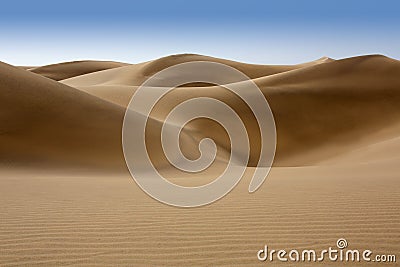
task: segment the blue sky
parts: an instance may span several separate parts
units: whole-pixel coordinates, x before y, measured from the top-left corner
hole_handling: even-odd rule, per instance
[[[400,1],[370,1],[308,0],[256,1],[252,0],[240,1],[185,1],[181,0],[165,1],[74,1],[38,1],[15,1],[2,4],[0,11],[0,60],[14,65],[41,65],[64,61],[87,59],[111,60],[129,62],[140,62],[171,54],[182,53],[197,53],[247,62],[267,64],[293,64],[312,60],[324,56],[339,58],[365,54],[381,54],[400,59]]]

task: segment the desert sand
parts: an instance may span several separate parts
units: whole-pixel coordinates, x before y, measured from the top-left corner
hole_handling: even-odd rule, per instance
[[[379,55],[362,56],[336,60],[326,57],[298,65],[256,65],[199,55],[184,54],[170,56],[138,64],[98,61],[69,62],[37,67],[19,67],[0,62],[0,201],[0,266],[7,266],[309,266],[316,266],[320,263],[258,262],[257,253],[265,244],[276,249],[324,249],[335,244],[337,239],[346,238],[351,249],[371,249],[375,254],[396,254],[400,258],[400,61]],[[145,80],[166,67],[189,61],[210,61],[223,63],[242,71],[258,85],[271,107],[277,128],[277,151],[271,173],[258,191],[249,195],[247,188],[260,153],[259,130],[250,109],[238,97],[219,86],[204,84],[190,84],[177,88],[159,102],[151,114],[146,135],[151,160],[158,170],[175,183],[188,186],[209,183],[223,170],[229,155],[229,140],[223,129],[212,121],[201,119],[188,123],[181,135],[182,152],[190,159],[199,157],[198,142],[205,137],[211,137],[217,144],[218,151],[216,163],[204,172],[191,176],[172,167],[163,154],[160,139],[160,132],[163,121],[174,106],[192,97],[209,96],[225,102],[237,112],[250,134],[250,157],[246,174],[237,187],[225,197],[210,205],[191,209],[177,208],[162,204],[145,194],[130,176],[123,157],[121,131],[125,111],[132,95]],[[341,262],[327,262],[328,266],[343,266]],[[365,266],[361,263],[345,263],[349,266]],[[160,87],[168,85],[168,81],[160,81]]]

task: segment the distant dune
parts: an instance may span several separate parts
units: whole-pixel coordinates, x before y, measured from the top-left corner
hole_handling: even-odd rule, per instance
[[[0,62],[0,199],[2,203],[0,210],[0,266],[25,265],[138,266],[257,266],[256,252],[268,243],[278,249],[305,248],[326,248],[334,245],[338,238],[346,237],[353,248],[370,249],[377,253],[399,253],[400,191],[400,61],[379,55],[369,55],[336,60],[326,57],[298,65],[257,65],[193,54],[181,54],[135,64],[104,61],[76,61],[36,67],[16,67]],[[178,104],[195,97],[211,97],[227,103],[242,119],[250,136],[250,158],[244,180],[226,197],[211,205],[196,209],[178,209],[163,205],[147,196],[131,179],[125,164],[122,148],[122,124],[126,108],[133,94],[145,80],[166,67],[190,61],[209,61],[223,63],[242,71],[257,84],[272,108],[277,130],[277,150],[271,174],[261,188],[252,195],[247,192],[248,180],[258,161],[261,146],[258,126],[250,109],[236,96],[220,86],[198,83],[185,85],[176,89],[158,102],[150,116],[146,135],[150,157],[154,165],[172,181],[182,185],[199,185],[211,181],[223,170],[230,155],[229,138],[221,126],[209,120],[201,119],[188,123],[181,135],[182,152],[190,159],[199,157],[198,142],[205,137],[213,138],[218,148],[217,158],[210,170],[192,176],[174,169],[164,157],[160,140],[161,126],[169,112]],[[167,80],[159,80],[161,90],[169,85]],[[290,266],[275,261],[274,266]],[[305,263],[300,266],[314,266],[316,263]],[[349,264],[362,267],[362,262]],[[331,266],[342,266],[339,261]]]
[[[107,61],[74,61],[72,62],[68,62],[37,67],[22,67],[34,73],[36,73],[46,77],[57,81],[74,77],[89,73],[129,65],[124,63]]]

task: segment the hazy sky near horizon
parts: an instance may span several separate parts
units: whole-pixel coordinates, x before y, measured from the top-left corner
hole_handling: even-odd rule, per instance
[[[197,53],[247,62],[266,64],[293,64],[312,60],[324,56],[339,58],[367,54],[383,54],[400,60],[400,1],[356,0],[352,1],[324,0],[240,1],[185,1],[181,0],[163,1],[124,1],[120,0],[108,1],[38,1],[15,1],[2,4],[0,11],[0,29],[2,33],[0,43],[0,60],[15,65],[41,65],[65,61],[89,59],[122,61],[136,63],[176,53]]]

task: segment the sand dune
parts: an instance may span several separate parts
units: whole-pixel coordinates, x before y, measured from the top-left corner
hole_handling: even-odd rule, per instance
[[[55,266],[59,265],[94,266],[251,266],[271,264],[257,262],[256,252],[266,244],[276,249],[324,249],[335,244],[337,238],[347,238],[351,248],[368,249],[381,254],[398,254],[400,247],[399,177],[400,119],[400,61],[377,55],[334,60],[325,57],[315,61],[291,66],[256,65],[198,55],[185,54],[171,56],[136,64],[95,61],[70,62],[34,68],[23,68],[0,63],[0,218],[0,266]],[[164,205],[147,196],[133,181],[127,171],[122,153],[121,136],[122,123],[126,107],[133,93],[144,80],[164,68],[175,64],[197,60],[220,62],[236,68],[248,75],[259,87],[271,106],[277,128],[277,151],[271,174],[261,188],[253,194],[248,194],[247,188],[259,156],[260,136],[254,116],[242,100],[222,87],[205,84],[190,84],[176,89],[159,101],[150,115],[146,135],[150,158],[159,171],[176,184],[189,186],[204,184],[211,181],[223,171],[230,153],[228,136],[220,125],[205,119],[193,120],[183,130],[180,141],[183,153],[190,159],[199,158],[198,143],[204,137],[212,137],[218,148],[217,158],[210,169],[195,175],[176,170],[167,161],[161,147],[160,136],[162,123],[174,106],[190,98],[208,96],[225,102],[236,111],[250,134],[250,157],[245,177],[232,192],[212,205],[193,209],[180,209]],[[160,81],[160,87],[147,90],[164,90],[168,81]],[[274,262],[273,266],[298,266],[297,264]],[[333,266],[343,266],[342,262],[326,262]],[[364,263],[345,263],[349,266],[363,266]],[[301,263],[301,266],[314,266],[320,263]]]
[[[1,165],[11,165],[28,166],[32,164],[44,164],[48,166],[54,164],[76,164],[81,167],[92,164],[99,167],[104,166],[110,167],[115,166],[121,166],[122,156],[120,152],[120,127],[125,109],[83,92],[56,82],[6,64],[0,63],[0,97],[2,105],[1,120]]]
[[[398,92],[400,81],[397,76],[400,70],[400,62],[381,56],[366,56],[334,61],[325,59],[314,64],[308,63],[299,65],[295,68],[288,68],[284,72],[280,66],[280,73],[268,75],[254,79],[270,103],[277,125],[278,137],[278,147],[275,162],[276,166],[297,166],[313,164],[364,145],[363,137],[375,135],[383,129],[390,128],[399,122],[400,110],[397,106],[400,96]],[[161,59],[154,62],[125,67],[81,76],[63,81],[64,83],[124,107],[126,106],[138,86],[127,86],[127,78],[138,73],[145,77],[166,66],[166,61],[170,64],[204,58],[199,56],[177,56],[169,58],[176,60],[171,62]],[[160,105],[167,106],[171,109],[179,103],[196,96],[210,96],[221,100],[237,109],[249,121],[251,111],[247,109],[232,95],[220,88],[203,86],[199,88],[184,88],[166,98]],[[200,132],[204,132],[211,125],[204,123],[194,126]],[[375,137],[386,139],[398,134],[397,128],[392,131],[387,130],[387,136]],[[252,66],[246,69],[247,65],[242,65],[248,76],[257,77],[257,73],[252,73]],[[259,148],[255,148],[253,153],[252,162],[256,161]],[[106,81],[100,81],[99,77],[103,74],[107,77],[113,77]],[[159,113],[168,114],[168,108],[159,109]],[[227,148],[228,144],[221,141],[221,146]],[[253,123],[251,127],[253,132],[257,126]],[[88,85],[88,81],[93,81],[94,85]],[[273,66],[265,66],[269,71]],[[162,116],[158,114],[158,119],[162,120]],[[231,65],[238,67],[239,63]],[[221,139],[218,135],[213,138]]]
[[[333,61],[332,59],[325,57],[317,60],[302,64],[294,65],[261,65],[249,64],[222,59],[199,55],[185,54],[174,55],[139,64],[135,64],[116,69],[107,70],[64,80],[63,83],[73,86],[113,85],[138,86],[146,79],[163,69],[177,64],[194,61],[209,61],[221,63],[234,67],[244,73],[251,78],[257,78],[304,67],[323,63]]]
[[[400,80],[396,77],[400,70],[400,62],[381,56],[365,56],[340,60],[322,59],[315,62],[286,67],[282,66],[257,66],[219,59],[215,61],[226,63],[244,71],[256,82],[269,102],[276,120],[278,139],[275,166],[291,166],[314,165],[320,162],[329,162],[328,159],[369,144],[397,137],[400,112],[398,107]],[[69,120],[86,125],[94,125],[101,124],[105,132],[112,128],[114,135],[110,145],[112,153],[121,155],[121,149],[118,145],[123,111],[138,86],[128,85],[128,81],[136,83],[163,68],[178,63],[196,60],[213,60],[213,58],[196,55],[179,55],[163,58],[158,60],[101,71],[76,77],[62,81],[70,87],[29,74],[21,70],[7,68],[8,72],[1,72],[5,77],[3,86],[10,90],[14,85],[7,80],[22,80],[34,85],[30,92],[13,90],[3,97],[15,97],[22,93],[26,99],[34,98],[26,108],[29,116],[39,117],[46,129],[53,127],[57,130],[62,129],[55,125],[56,114],[35,115],[36,111],[56,110],[63,116],[67,116],[65,109],[70,111]],[[256,123],[250,109],[236,96],[217,86],[205,86],[197,87],[187,86],[178,89],[168,95],[157,105],[152,114],[153,119],[162,121],[173,107],[190,98],[204,96],[216,98],[230,105],[241,117],[249,131],[254,133],[251,137],[251,155],[249,166],[253,166],[257,162],[260,149],[260,142]],[[219,149],[228,151],[229,141],[223,130],[210,121],[198,120],[189,124],[187,128],[191,129],[193,138],[200,141],[211,126],[211,134],[205,135],[216,141]],[[70,129],[78,136],[72,137],[65,130],[58,133],[68,140],[64,140],[56,134],[58,141],[67,144],[81,134],[90,140],[89,134],[94,134],[95,138],[102,134],[87,131],[84,127],[82,130]],[[97,149],[89,149],[89,142],[82,141],[85,145],[81,147],[80,142],[73,142],[88,154],[98,155]],[[102,109],[102,112],[86,112],[83,117],[80,109],[87,110],[89,105],[85,102],[95,103],[97,109]],[[38,131],[37,138],[47,140],[48,131],[43,131],[38,127],[31,127],[34,132]],[[195,157],[198,153],[190,153],[196,146],[188,141],[188,147],[182,149]],[[104,123],[95,122],[114,115],[109,124],[105,121]],[[28,111],[38,101],[44,106]],[[60,102],[63,98],[71,98],[71,104]],[[46,140],[43,145],[37,146],[39,151],[49,144]],[[21,106],[20,102],[15,103],[8,101],[9,106]],[[153,149],[155,155],[159,154],[161,146]],[[65,117],[59,117],[59,123],[65,123]],[[104,133],[103,139],[113,135]],[[15,114],[10,114],[6,118],[13,118]],[[76,147],[70,146],[72,154]],[[30,135],[26,141],[34,140]],[[262,71],[265,76],[258,77]],[[159,130],[160,124],[154,128]],[[39,99],[35,94],[42,95]],[[10,142],[9,149],[13,150]],[[15,132],[7,129],[4,131]]]
[[[71,62],[67,62],[37,67],[22,67],[34,73],[39,74],[46,77],[57,81],[66,79],[85,74],[99,71],[109,69],[115,68],[128,65],[128,64],[118,62],[106,61],[75,61]]]
[[[398,105],[400,98],[399,90],[400,82],[396,73],[400,73],[400,62],[381,56],[366,56],[341,60],[257,79],[256,83],[261,87],[270,104],[276,119],[279,141],[276,160],[281,161],[286,165],[292,165],[297,160],[299,165],[316,162],[326,157],[344,152],[380,139],[388,139],[398,135],[398,126],[400,119],[400,110]],[[297,159],[290,159],[291,155],[298,155]],[[307,153],[312,151],[316,149],[317,153]],[[384,130],[384,134],[378,134]]]
[[[160,70],[173,65],[193,61],[211,61],[225,64],[233,67],[241,71],[252,78],[259,77],[263,77],[282,72],[333,61],[334,60],[326,57],[306,63],[288,66],[270,65],[260,65],[248,64],[222,59],[199,55],[184,54],[182,55],[174,55],[151,61],[108,70],[101,71],[60,81],[65,84],[76,88],[112,102],[123,106],[127,106],[129,100],[137,87],[150,77]]]
[[[0,98],[2,103],[1,152],[1,165],[10,166],[25,166],[53,168],[77,168],[106,171],[125,171],[125,165],[122,153],[121,138],[122,121],[125,112],[124,108],[81,91],[6,64],[0,63]],[[183,134],[183,140],[188,148],[195,149],[197,144]],[[161,122],[150,119],[151,128],[160,128]],[[158,161],[159,166],[165,165],[166,159],[162,163],[158,153],[154,153],[154,160]],[[150,139],[156,139],[156,135],[150,130]]]

